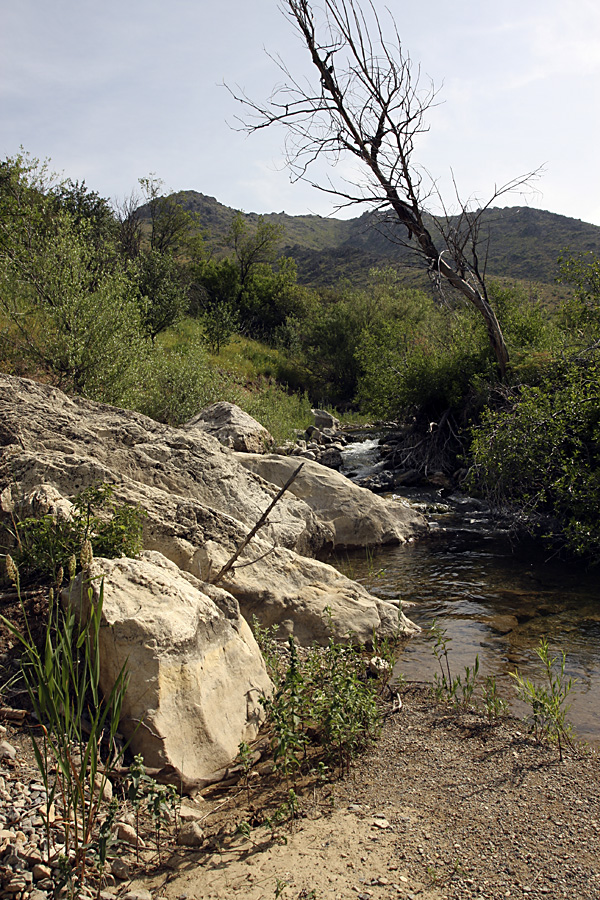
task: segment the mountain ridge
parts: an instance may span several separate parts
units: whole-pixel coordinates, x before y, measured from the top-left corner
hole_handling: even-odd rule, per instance
[[[368,212],[350,219],[336,219],[313,214],[297,216],[274,212],[261,215],[253,212],[246,213],[221,204],[216,198],[194,191],[183,191],[173,195],[186,210],[196,214],[201,229],[207,233],[206,243],[217,255],[227,251],[227,235],[234,216],[240,212],[251,226],[260,220],[282,225],[284,233],[279,249],[280,254],[293,257],[298,265],[298,279],[300,283],[321,287],[331,285],[344,277],[360,284],[364,282],[371,268],[397,265],[404,280],[415,283],[422,280],[424,271],[413,250],[389,239],[376,228],[379,221],[376,213]],[[482,234],[490,233],[487,255],[487,274],[492,277],[555,284],[558,257],[565,251],[577,253],[592,252],[600,255],[600,227],[586,222],[535,208],[518,206],[492,208],[484,211],[482,218]],[[434,219],[430,219],[432,234],[436,228]],[[404,237],[400,231],[399,240]]]

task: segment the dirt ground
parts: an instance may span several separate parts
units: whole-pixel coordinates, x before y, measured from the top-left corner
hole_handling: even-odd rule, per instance
[[[426,687],[406,688],[401,711],[387,715],[382,738],[354,767],[350,776],[331,783],[295,785],[299,798],[299,817],[272,830],[264,825],[265,809],[273,809],[286,798],[284,787],[277,792],[259,764],[251,779],[250,805],[244,785],[214,791],[202,803],[207,842],[200,851],[176,851],[162,871],[136,879],[127,889],[144,887],[164,900],[227,900],[238,897],[250,900],[352,900],[483,898],[569,898],[573,900],[600,899],[600,758],[593,749],[569,750],[561,763],[556,748],[536,745],[521,721],[506,717],[499,725],[489,725],[481,715],[460,712],[434,701]]]

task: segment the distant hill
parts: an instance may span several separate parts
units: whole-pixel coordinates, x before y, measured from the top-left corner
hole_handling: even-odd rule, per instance
[[[377,229],[378,214],[366,213],[357,218],[342,220],[311,215],[291,216],[283,212],[267,214],[261,218],[284,225],[281,253],[292,257],[297,261],[299,282],[315,286],[327,286],[345,277],[361,285],[372,267],[397,266],[407,283],[423,283],[423,269],[410,250],[390,240]],[[489,234],[487,273],[493,277],[552,285],[555,281],[558,256],[566,249],[576,252],[593,251],[600,256],[600,227],[567,217],[528,207],[506,207],[487,210],[484,214],[482,232]],[[196,213],[209,245],[218,253],[226,251],[227,233],[236,211],[220,203],[216,199],[194,191],[177,193],[177,198],[185,208]],[[250,223],[255,223],[259,217],[257,213],[243,213]]]

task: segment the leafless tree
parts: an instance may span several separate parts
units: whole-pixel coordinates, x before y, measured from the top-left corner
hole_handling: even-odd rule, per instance
[[[440,218],[440,239],[434,239],[426,221],[426,205],[436,187],[427,188],[423,173],[413,160],[416,138],[427,130],[425,115],[437,100],[434,87],[423,88],[417,71],[404,51],[396,24],[390,15],[390,33],[385,37],[373,0],[365,0],[363,8],[356,0],[319,0],[318,6],[310,0],[281,0],[281,9],[299,33],[316,70],[314,81],[295,78],[281,57],[274,57],[284,77],[265,104],[256,103],[239,90],[230,92],[247,107],[247,116],[242,120],[243,128],[251,133],[279,123],[287,128],[286,151],[294,179],[302,179],[340,198],[339,207],[363,202],[382,212],[383,221],[393,220],[397,236],[399,224],[406,228],[406,237],[401,239],[425,260],[431,274],[440,283],[447,282],[460,292],[482,315],[501,376],[506,372],[508,354],[502,331],[487,296],[484,268],[479,257],[481,213],[469,213],[464,205],[458,219]],[[362,184],[314,183],[309,172],[313,163],[324,157],[335,162],[348,153],[361,163],[365,176]],[[493,198],[528,182],[534,172],[496,190]]]

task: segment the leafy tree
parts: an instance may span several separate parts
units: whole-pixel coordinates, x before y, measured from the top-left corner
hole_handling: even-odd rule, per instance
[[[232,222],[229,234],[230,256],[219,259],[208,258],[197,253],[190,266],[193,291],[191,307],[203,320],[210,346],[218,352],[236,330],[260,340],[272,341],[278,328],[284,325],[287,317],[298,310],[295,294],[296,268],[294,261],[284,258],[276,261],[277,248],[282,234],[282,228],[259,217],[255,227],[251,227],[241,213],[237,213]]]
[[[512,510],[517,520],[532,531],[541,532],[551,543],[596,560],[600,559],[600,530],[597,513],[600,497],[600,321],[597,316],[600,305],[600,265],[596,256],[563,256],[560,265],[561,279],[573,286],[573,294],[562,309],[562,322],[566,327],[554,352],[527,382],[504,388],[473,432],[471,487],[483,494],[497,506]]]
[[[98,399],[116,402],[132,371],[133,359],[144,351],[137,306],[131,284],[115,246],[106,240],[98,250],[94,217],[73,215],[66,202],[57,204],[57,191],[46,166],[25,156],[3,161],[0,171],[0,315],[3,321],[0,337],[5,355],[21,368],[28,365],[44,372],[57,386]]]
[[[564,253],[559,260],[559,282],[572,286],[573,292],[570,298],[564,302],[562,309],[563,320],[575,339],[583,345],[596,340],[600,332],[600,259],[594,254],[590,252],[579,254]]]
[[[177,199],[177,195],[172,194],[166,196],[161,193],[164,187],[164,182],[152,173],[148,176],[138,179],[150,217],[150,234],[149,239],[150,249],[163,253],[170,252],[175,254],[183,248],[197,225],[195,217],[184,209]]]
[[[202,320],[208,342],[213,352],[218,353],[238,327],[239,319],[239,306],[238,302],[240,290],[238,269],[231,259],[214,260],[210,259],[201,261],[194,266],[192,275],[195,291],[192,306]]]
[[[139,294],[139,302],[143,328],[153,342],[158,334],[177,323],[187,311],[189,300],[182,270],[170,252],[160,252],[150,248],[142,251],[132,264],[132,272]]]

